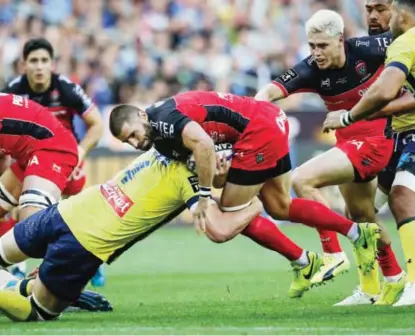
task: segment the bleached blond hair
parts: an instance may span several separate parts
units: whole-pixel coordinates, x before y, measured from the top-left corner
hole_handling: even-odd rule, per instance
[[[305,25],[306,33],[308,35],[311,33],[321,33],[325,32],[328,35],[332,37],[340,35],[343,35],[344,31],[344,21],[340,14],[332,10],[319,10],[307,21]]]

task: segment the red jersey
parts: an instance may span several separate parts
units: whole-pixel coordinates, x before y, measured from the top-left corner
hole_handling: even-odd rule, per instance
[[[271,105],[270,103],[261,102],[249,97],[244,97],[226,93],[199,91],[190,92],[180,93],[163,101],[158,102],[150,106],[146,111],[148,115],[150,124],[157,137],[154,143],[157,150],[162,154],[170,158],[181,160],[185,160],[189,154],[189,150],[183,146],[181,134],[186,124],[191,121],[199,123],[216,144],[221,143],[236,143],[252,121],[258,121],[262,119],[267,122],[271,121],[284,127],[286,119],[285,113],[281,113],[281,121],[277,120],[279,108],[273,105],[273,109],[264,108],[264,104]]]
[[[40,150],[50,150],[62,152],[69,152],[77,155],[77,145],[74,137],[56,118],[46,111],[44,107],[24,97],[10,94],[0,94],[0,151],[4,154],[10,155],[15,159],[21,161],[28,160],[35,151]]]

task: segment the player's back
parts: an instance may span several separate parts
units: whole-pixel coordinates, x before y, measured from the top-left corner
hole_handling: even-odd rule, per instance
[[[415,96],[415,28],[412,28],[395,40],[388,49],[386,63],[388,65],[397,62],[399,67],[403,70],[408,72],[405,84],[405,90],[410,92]],[[395,132],[403,132],[415,129],[415,111],[409,111],[411,112],[400,114],[396,114],[392,116],[392,127]]]
[[[233,94],[209,91],[191,91],[177,94],[173,97],[177,104],[178,108],[188,106],[194,107],[195,105],[199,105],[207,110],[207,114],[206,119],[213,121],[217,120],[219,122],[227,123],[235,121],[238,119],[238,115],[244,118],[251,119],[261,112],[255,109],[259,102],[250,97],[238,96]],[[192,115],[190,111],[190,116]]]
[[[125,169],[120,172],[112,179],[101,185],[88,188],[80,194],[59,203],[59,211],[75,236],[85,248],[103,260],[110,262],[129,247],[172,219],[197,200],[198,184],[197,177],[181,163],[167,159],[153,149],[138,157]]]
[[[65,129],[61,125],[56,118],[46,113],[41,105],[21,96],[9,94],[0,94],[0,147],[4,154],[9,154],[13,157],[20,158],[28,156],[33,150],[54,147],[54,138],[57,133],[65,133]]]

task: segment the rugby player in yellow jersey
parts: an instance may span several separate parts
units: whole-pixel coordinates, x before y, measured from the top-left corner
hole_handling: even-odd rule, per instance
[[[51,320],[57,318],[67,306],[78,298],[82,290],[103,262],[110,264],[135,243],[143,239],[178,215],[186,208],[196,207],[199,197],[198,179],[184,164],[167,159],[153,149],[140,156],[108,182],[88,188],[79,194],[50,207],[19,223],[10,231],[0,238],[0,266],[4,267],[29,258],[43,258],[37,278],[23,290],[29,293],[29,298],[25,297],[19,285],[20,291],[0,291],[0,311],[15,321],[28,321]],[[256,198],[248,208],[231,213],[222,213],[212,200],[207,210],[208,223],[205,234],[213,241],[220,242],[234,237],[255,217],[263,210],[261,203]],[[6,271],[0,269],[0,278],[9,276]]]
[[[386,66],[379,78],[370,88],[357,105],[350,111],[337,111],[329,114],[324,123],[325,130],[346,127],[357,121],[371,116],[383,108],[400,94],[403,87],[413,95],[415,91],[415,0],[395,0],[393,6],[393,14],[391,22],[391,29],[394,40],[387,50]],[[415,172],[415,109],[407,111],[407,105],[413,107],[412,96],[403,100],[403,105],[409,98],[409,103],[406,103],[406,107],[401,106],[400,113],[392,115],[392,127],[397,149],[402,151],[397,167],[397,171],[389,197],[389,204],[396,220],[407,264],[407,281],[401,297],[393,306],[404,306],[415,305]]]

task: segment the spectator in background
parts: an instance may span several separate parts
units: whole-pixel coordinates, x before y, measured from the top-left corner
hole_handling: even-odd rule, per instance
[[[342,1],[338,0],[157,0],[21,0],[17,1],[0,0],[0,86],[19,73],[17,60],[22,46],[29,38],[44,36],[52,42],[58,56],[57,71],[67,73],[76,82],[81,84],[99,107],[112,103],[151,102],[188,89],[202,89],[233,92],[238,94],[251,95],[265,82],[278,75],[281,69],[288,68],[307,52],[303,27],[305,20],[313,12],[323,7],[341,11],[347,22],[349,35],[359,35],[363,32],[362,5],[359,0]],[[317,99],[293,99],[284,103],[287,109],[322,110],[325,106]]]

